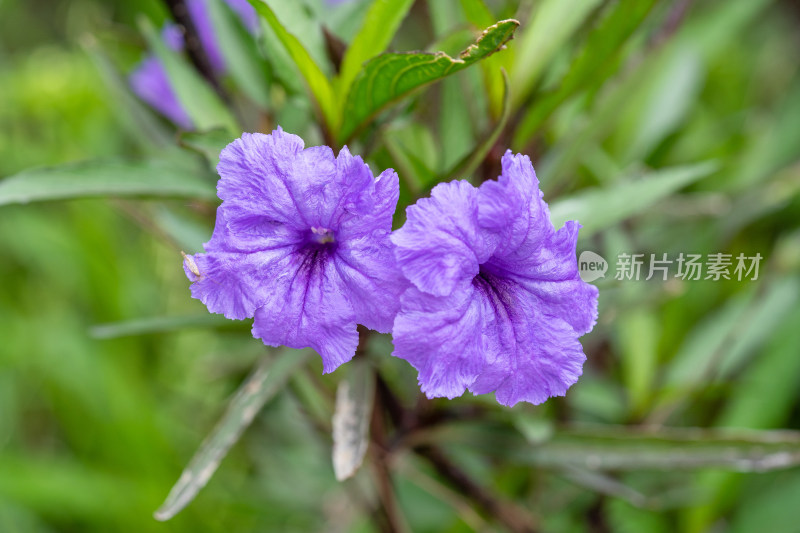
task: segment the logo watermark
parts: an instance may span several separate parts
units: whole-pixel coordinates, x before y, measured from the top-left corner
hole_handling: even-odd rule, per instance
[[[647,281],[654,279],[664,281],[673,278],[689,281],[701,280],[716,281],[723,280],[754,281],[758,280],[760,263],[763,258],[759,252],[750,257],[742,253],[737,255],[721,253],[697,254],[680,252],[677,256],[670,257],[667,253],[655,254],[635,254],[621,253],[616,257],[614,279],[618,281]],[[604,278],[609,266],[607,261],[596,252],[585,251],[580,254],[578,262],[579,273],[582,280],[588,282]]]
[[[605,275],[608,269],[608,264],[606,260],[597,253],[590,251],[585,251],[580,254],[578,262],[579,274],[582,280],[586,282],[591,282],[600,278],[605,278]]]

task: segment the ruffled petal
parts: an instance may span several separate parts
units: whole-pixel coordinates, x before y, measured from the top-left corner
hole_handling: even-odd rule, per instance
[[[362,237],[376,231],[387,233],[391,231],[392,223],[399,195],[399,181],[397,173],[391,169],[387,169],[373,180],[370,172],[370,183],[363,185],[363,191],[366,193],[358,203],[352,202],[343,206],[335,215],[337,222],[337,232],[345,239],[355,237]],[[362,165],[367,168],[360,158],[353,158],[354,162],[346,165],[356,167]],[[338,162],[342,160],[346,147],[339,154]]]
[[[477,189],[465,181],[454,181],[437,185],[432,191],[430,198],[422,199],[407,209],[407,222],[392,235],[398,265],[406,277],[422,291],[439,296],[450,294],[456,287],[467,285],[478,272],[479,265],[491,255],[492,246],[478,225]]]
[[[245,134],[223,150],[217,168],[222,178],[218,185],[218,196],[244,211],[305,230],[315,227],[336,231],[341,228],[344,238],[354,233],[353,228],[359,228],[361,234],[385,227],[390,228],[391,218],[387,217],[388,205],[396,206],[397,193],[391,188],[392,180],[375,180],[369,168],[360,157],[352,156],[345,146],[336,158],[329,147],[320,146],[304,149],[301,138],[285,133],[280,128],[270,135],[256,134]]]
[[[428,397],[446,397],[451,399],[461,395],[473,382],[484,366],[487,351],[486,338],[483,332],[483,303],[472,287],[468,286],[466,290],[457,290],[447,296],[436,296],[423,292],[415,287],[409,288],[401,298],[401,310],[395,319],[393,331],[394,355],[407,361],[419,371],[418,379],[421,389]]]
[[[340,151],[339,156],[335,158],[331,149],[326,146],[308,148],[303,151],[296,160],[292,176],[296,195],[302,199],[300,203],[305,219],[315,226],[339,230],[343,219],[368,213],[374,205],[374,178],[369,168],[360,157],[352,156],[346,146]]]
[[[497,181],[487,181],[482,184],[479,191],[479,220],[481,227],[497,232],[499,239],[499,245],[494,251],[494,255],[500,257],[510,255],[523,258],[536,251],[555,231],[550,220],[547,204],[543,201],[538,179],[528,156],[518,154],[514,156],[509,149],[502,159],[502,172]]]
[[[289,134],[279,128],[270,135],[245,133],[222,150],[217,168],[220,178],[217,186],[218,196],[223,200],[243,211],[300,229],[306,229],[311,226],[302,218],[298,204],[299,199],[294,195],[294,188],[286,184],[291,177],[294,161],[303,148],[303,140],[297,136]]]
[[[253,335],[272,347],[283,345],[293,348],[311,347],[319,353],[323,361],[323,370],[327,374],[354,357],[358,342],[358,337],[353,309],[349,300],[345,284],[334,265],[332,259],[321,253],[307,253],[293,255],[291,265],[276,276],[269,284],[270,288],[262,305],[255,313]]]
[[[529,296],[528,292],[513,281],[484,274],[477,285],[486,310],[483,332],[487,338],[488,350],[485,366],[469,388],[474,394],[484,394],[494,391],[498,402],[509,407],[521,401],[539,404],[553,396],[562,396],[581,374],[585,358],[578,336],[570,325],[561,319],[544,314],[539,302]]]
[[[191,293],[193,297],[200,300],[206,305],[210,312],[223,314],[226,318],[239,320],[252,317],[255,310],[263,303],[271,289],[268,281],[283,271],[291,261],[291,252],[288,248],[251,253],[214,252],[190,256],[200,274],[191,273],[190,280],[194,281],[191,286]]]
[[[356,321],[371,329],[384,333],[390,332],[395,317],[399,309],[399,299],[408,284],[397,268],[393,254],[388,232],[382,234],[376,232],[368,236],[349,240],[340,244],[334,256],[334,264],[349,294],[349,299],[354,311]]]
[[[207,252],[217,251],[247,253],[283,248],[298,248],[304,244],[306,239],[306,231],[281,223],[259,214],[255,214],[230,202],[224,202],[217,209],[215,228],[210,241],[203,246]]]
[[[514,280],[527,290],[538,302],[538,306],[542,313],[556,317],[568,323],[579,336],[591,331],[596,321],[597,311],[598,288],[581,280],[579,275],[576,254],[577,237],[580,226],[577,222],[569,221],[560,230],[556,232],[534,253],[526,257],[519,257],[515,254],[490,259],[483,268],[488,271]]]

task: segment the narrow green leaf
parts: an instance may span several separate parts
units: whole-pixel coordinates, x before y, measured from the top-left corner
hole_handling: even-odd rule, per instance
[[[382,131],[382,140],[384,146],[393,160],[392,165],[396,167],[402,181],[401,186],[405,186],[412,195],[417,195],[421,193],[426,185],[436,180],[436,172],[438,156],[435,139],[430,129],[417,122],[411,122],[399,127],[395,126]]]
[[[340,381],[337,391],[335,411],[332,420],[333,439],[332,458],[336,479],[342,481],[351,477],[355,474],[363,461],[369,443],[368,434],[373,401],[374,379],[370,366],[362,359],[351,364],[347,378]]]
[[[183,132],[179,138],[179,143],[183,146],[199,153],[203,155],[214,168],[218,164],[221,151],[229,144],[235,140],[235,136],[226,130],[222,129],[217,129],[205,132]]]
[[[87,36],[81,41],[84,48],[94,63],[109,90],[115,108],[120,107],[125,111],[116,114],[136,139],[140,141],[142,145],[152,149],[161,149],[165,146],[171,145],[174,141],[174,136],[162,122],[157,118],[152,110],[146,106],[131,92],[129,84],[108,56],[101,48],[92,36]]]
[[[149,20],[142,18],[140,22],[140,26],[150,48],[162,63],[168,75],[170,83],[180,102],[192,120],[195,127],[200,130],[210,129],[216,127],[224,127],[234,132],[238,130],[236,121],[214,91],[180,55],[165,44],[158,32]]]
[[[474,25],[478,27],[485,27],[492,24],[493,20],[495,20],[494,16],[482,0],[460,0],[462,10],[469,21]]]
[[[513,463],[553,468],[585,468],[591,470],[678,470],[721,469],[742,472],[760,472],[789,468],[800,465],[800,431],[713,430],[696,428],[640,427],[601,425],[574,426],[556,430],[545,440],[530,444],[518,434],[501,427],[487,428],[485,423],[478,424],[463,422],[443,426],[420,435],[414,443],[428,442],[476,449],[488,454],[500,456]]]
[[[207,242],[212,234],[213,224],[201,217],[187,206],[180,206],[159,204],[153,206],[149,214],[154,224],[182,250],[188,253],[194,253],[203,250],[203,243]]]
[[[269,90],[270,78],[265,59],[261,57],[255,38],[251,36],[244,26],[227,5],[221,0],[209,0],[208,5],[217,41],[224,57],[227,69],[238,85],[252,100],[264,108],[269,105]]]
[[[344,99],[353,81],[367,60],[383,52],[392,40],[401,23],[406,16],[414,0],[374,0],[367,12],[361,27],[353,40],[347,49],[342,62],[340,74],[337,81],[339,90],[340,100]]]
[[[748,355],[752,357],[780,323],[780,319],[794,308],[800,291],[800,283],[793,277],[767,279],[728,300],[725,306],[699,323],[687,336],[685,341],[665,372],[664,384],[666,389],[657,408],[651,415],[651,420],[662,421],[681,406],[685,406],[691,399],[691,394],[705,383],[728,377],[741,368]],[[732,425],[745,425],[743,421],[732,420]],[[753,425],[750,420],[746,425]]]
[[[352,84],[344,109],[344,120],[339,137],[342,142],[346,142],[372,119],[376,114],[414,90],[464,69],[499,50],[510,40],[519,24],[516,20],[504,20],[485,30],[478,41],[465,50],[455,59],[442,52],[433,54],[417,52],[403,53],[389,53],[378,56],[367,62]]]
[[[286,30],[270,7],[260,0],[249,0],[258,13],[269,26],[287,51],[298,68],[308,88],[329,131],[334,132],[338,129],[340,119],[332,85],[323,72],[297,38]]]
[[[781,427],[787,424],[798,398],[797,377],[800,373],[800,360],[797,356],[797,348],[800,344],[800,329],[796,328],[800,320],[800,312],[796,306],[790,311],[783,309],[778,311],[777,316],[786,317],[782,319],[771,318],[781,325],[774,333],[766,331],[769,341],[736,383],[736,387],[731,389],[731,396],[716,421],[716,426],[761,429]],[[692,508],[692,523],[700,526],[699,530],[707,528],[707,524],[727,508],[724,502],[730,502],[739,497],[743,479],[733,473],[710,472],[698,480],[707,496],[707,504]],[[780,486],[770,487],[768,492],[754,501],[748,499],[748,507],[753,506],[752,510],[737,514],[734,524],[744,516],[761,519],[763,525],[768,523],[767,517],[780,520],[780,506],[788,500],[798,501],[795,493],[800,487],[800,478],[796,472],[794,477],[783,478],[795,486],[789,495],[781,494],[787,487]],[[756,327],[749,320],[744,321],[747,331]],[[782,531],[788,528],[775,525],[767,530]],[[753,528],[738,528],[734,525],[733,531],[749,531]]]
[[[520,146],[536,132],[540,126],[565,100],[579,92],[596,89],[618,70],[624,51],[624,46],[635,32],[640,29],[644,20],[658,1],[656,0],[621,0],[610,8],[611,10],[591,32],[579,55],[572,63],[569,71],[557,89],[537,99],[525,115],[514,137],[513,146]]]
[[[228,320],[220,315],[205,313],[200,315],[151,317],[97,325],[92,326],[89,330],[89,336],[98,339],[109,339],[158,333],[164,333],[196,328],[222,328],[235,327],[246,323]]]
[[[638,308],[622,314],[615,322],[621,358],[622,375],[630,406],[631,411],[638,415],[644,412],[654,392],[653,386],[657,375],[658,367],[658,341],[660,334],[659,316],[645,309]]]
[[[576,433],[558,436],[551,441],[520,455],[520,459],[541,466],[562,466],[571,465],[597,470],[662,470],[712,468],[728,469],[741,472],[760,472],[790,467],[800,464],[800,433],[767,432],[729,436],[722,433],[698,431],[696,435],[636,435],[620,431],[606,434],[584,434]]]
[[[470,179],[472,174],[486,157],[499,138],[507,123],[510,116],[510,92],[508,76],[503,69],[504,90],[503,107],[502,115],[490,132],[479,142],[477,146],[452,168],[447,171],[440,177],[439,181],[450,179]]]
[[[551,218],[555,226],[559,227],[569,220],[578,220],[583,226],[580,237],[584,239],[599,231],[646,210],[659,200],[677,191],[683,187],[715,172],[719,166],[714,162],[705,162],[698,164],[655,171],[637,180],[618,183],[608,188],[583,190],[572,196],[553,202],[550,208]]]
[[[531,21],[524,29],[518,40],[514,66],[511,72],[512,84],[515,90],[513,99],[515,108],[523,103],[545,69],[549,65],[553,58],[572,37],[579,27],[599,4],[601,0],[579,0],[568,2],[561,0],[545,0],[539,3]]]
[[[97,160],[28,170],[0,181],[0,205],[91,197],[113,196],[118,197],[161,197],[194,198],[205,200],[216,200],[216,194],[212,179],[203,179],[201,167],[156,160],[134,162],[122,160]]]
[[[229,404],[223,417],[186,467],[164,503],[153,515],[158,521],[166,521],[173,517],[192,501],[197,494],[208,482],[229,450],[239,439],[244,431],[252,422],[265,403],[279,391],[295,369],[302,365],[313,351],[309,350],[296,351],[280,350],[274,358],[264,359],[241,386]]]

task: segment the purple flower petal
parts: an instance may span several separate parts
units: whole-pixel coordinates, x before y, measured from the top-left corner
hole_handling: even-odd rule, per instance
[[[539,404],[554,396],[563,396],[569,387],[576,382],[582,373],[582,366],[586,358],[574,330],[564,321],[543,314],[533,302],[517,287],[504,285],[495,281],[493,290],[497,292],[493,303],[499,307],[501,298],[506,298],[505,311],[498,314],[498,320],[508,317],[513,325],[514,337],[499,336],[494,338],[499,341],[492,358],[469,387],[474,394],[484,394],[494,391],[497,401],[503,405],[512,406],[521,401]]]
[[[394,355],[402,357],[418,370],[421,390],[430,397],[444,397],[453,398],[461,395],[473,382],[485,365],[487,350],[487,340],[482,332],[484,314],[481,300],[471,286],[463,290],[457,290],[447,296],[436,296],[423,292],[415,287],[409,288],[401,298],[401,311],[395,320],[393,334],[395,348]]]
[[[262,279],[261,283],[269,289],[264,291],[265,298],[255,313],[253,335],[269,346],[287,346],[293,348],[311,347],[319,353],[323,360],[323,373],[331,372],[354,357],[358,342],[355,314],[345,285],[327,251],[307,250],[292,254],[290,261],[271,279]]]
[[[460,284],[467,283],[478,273],[478,265],[487,259],[491,253],[491,245],[487,240],[488,235],[481,231],[478,225],[478,194],[474,187],[462,180],[437,185],[433,190],[430,198],[422,199],[407,209],[407,223],[392,235],[392,241],[396,246],[395,254],[400,268],[405,276],[422,291],[441,296],[449,294]]]
[[[339,247],[334,263],[338,273],[344,283],[346,290],[352,295],[351,302],[361,324],[382,333],[390,333],[393,322],[399,308],[399,295],[408,284],[398,271],[387,231],[384,235],[377,235],[350,240]]]
[[[502,172],[497,181],[488,181],[482,184],[479,191],[479,222],[482,227],[496,232],[500,236],[499,245],[494,255],[501,256],[516,252],[519,257],[525,257],[532,251],[536,251],[549,236],[555,231],[549,218],[549,211],[547,205],[542,199],[542,193],[539,189],[539,183],[529,157],[521,154],[513,155],[509,149],[502,159]]]
[[[399,306],[399,296],[407,285],[396,266],[389,239],[392,215],[398,196],[398,180],[394,171],[386,171],[376,180],[366,164],[343,147],[337,158],[329,147],[303,148],[303,140],[280,129],[269,135],[246,133],[223,149],[217,169],[221,177],[217,189],[223,202],[218,211],[214,234],[205,247],[206,253],[193,255],[200,277],[188,270],[193,296],[204,302],[210,310],[234,319],[256,316],[252,333],[270,345],[285,345],[296,348],[310,346],[322,355],[326,373],[353,357],[357,344],[356,323],[388,333]]]

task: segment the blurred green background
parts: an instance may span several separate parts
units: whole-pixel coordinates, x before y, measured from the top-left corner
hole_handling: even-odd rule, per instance
[[[796,3],[748,0],[658,1],[648,16],[601,17],[616,3],[588,0],[559,3],[524,1],[486,2],[495,19],[516,16],[523,24],[501,61],[510,69],[512,115],[496,146],[476,172],[497,175],[497,156],[507,145],[531,155],[549,202],[592,186],[608,191],[662,169],[712,161],[715,166],[687,188],[579,242],[579,250],[594,250],[613,262],[618,253],[759,253],[764,257],[758,281],[616,282],[610,274],[601,282],[600,321],[583,342],[588,358],[584,376],[564,398],[492,412],[532,433],[563,423],[642,424],[714,428],[800,429],[800,11]],[[119,199],[0,206],[0,532],[93,531],[373,531],[370,521],[339,488],[330,465],[330,443],[302,416],[301,396],[314,383],[303,373],[268,405],[196,501],[169,523],[157,523],[151,516],[264,348],[239,324],[99,339],[94,325],[153,317],[191,316],[205,312],[201,303],[190,299],[177,248],[152,221],[164,205],[182,210],[188,202],[141,203]],[[143,44],[135,23],[141,12],[160,25],[168,13],[156,0],[0,0],[0,178],[30,167],[108,156],[142,156],[144,151],[114,91],[110,90],[84,46],[93,39],[127,72],[140,57]],[[457,449],[451,452],[492,491],[517,502],[537,517],[542,531],[773,531],[798,532],[799,468],[750,475],[711,469],[607,472],[510,464]],[[424,182],[430,168],[447,169],[466,154],[498,115],[497,99],[473,94],[481,84],[481,69],[470,69],[416,96],[397,118],[379,127],[380,147],[357,141],[377,166],[391,166]],[[493,530],[422,465],[411,465],[396,476],[398,496],[412,531]],[[457,51],[474,38],[468,1],[430,0],[416,2],[391,48]],[[387,357],[386,366],[413,406],[413,369]],[[577,218],[602,219],[605,209],[619,209],[610,195]],[[567,74],[577,61],[590,65],[577,80]],[[453,401],[485,408],[489,403],[469,397]],[[320,375],[321,363],[314,358],[309,375]],[[337,374],[319,381],[332,390]],[[322,140],[308,125],[308,143]]]

